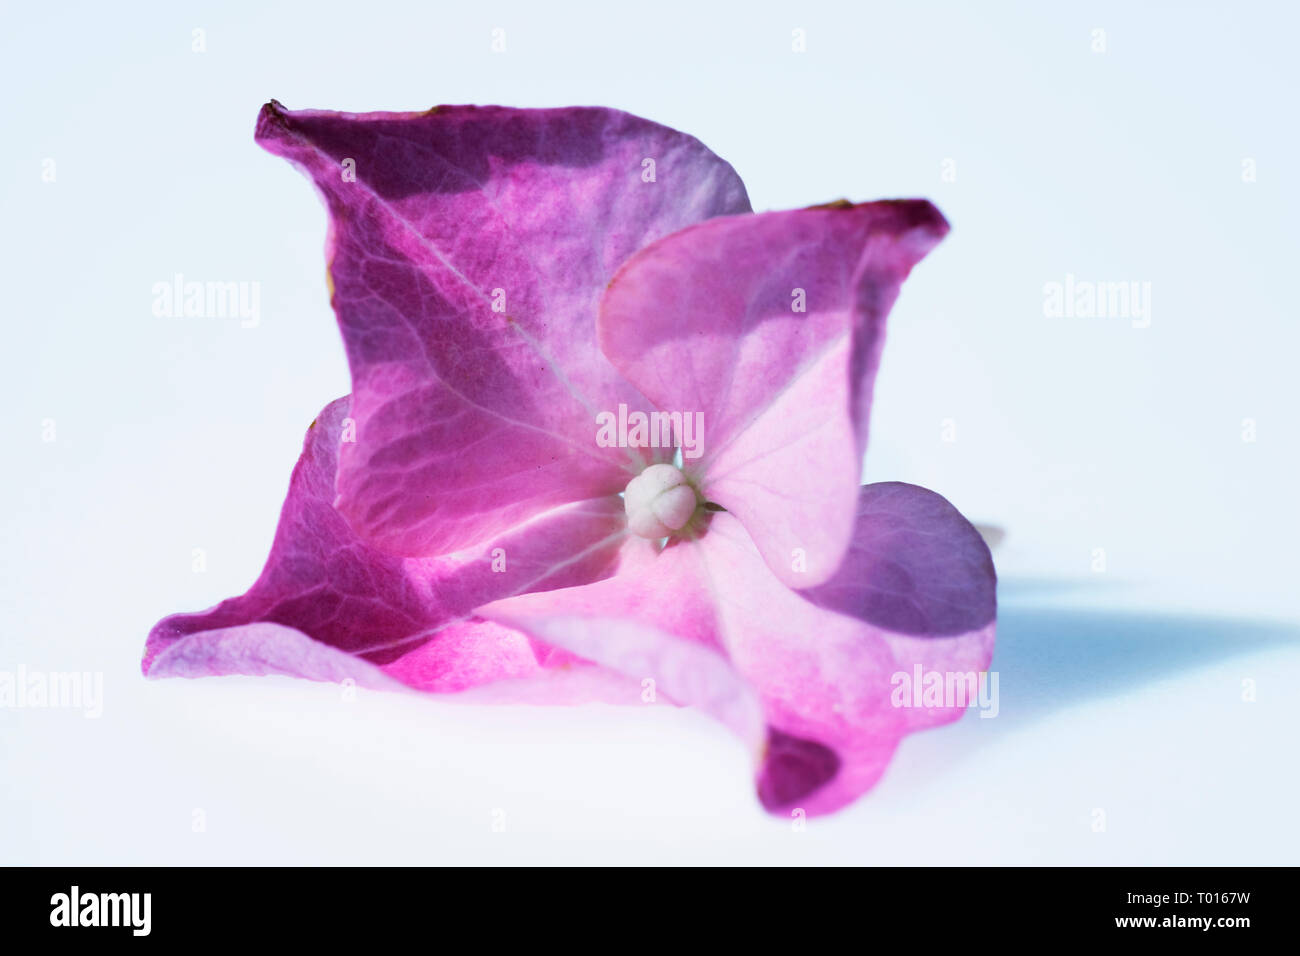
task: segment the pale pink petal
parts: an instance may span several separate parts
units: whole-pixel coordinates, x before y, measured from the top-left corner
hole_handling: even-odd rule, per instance
[[[403,683],[387,675],[374,663],[314,640],[299,630],[279,624],[259,622],[200,631],[155,647],[148,666],[148,676],[194,678],[228,674],[289,676],[318,681],[340,683],[350,679],[360,686],[377,690],[400,691],[408,689]]]
[[[728,726],[754,749],[762,743],[764,730],[755,695],[727,661],[703,579],[705,571],[698,548],[681,543],[670,545],[650,563],[624,567],[619,574],[591,585],[522,595],[477,608],[477,615],[503,623],[637,681],[655,695],[677,704],[698,706]]]
[[[741,518],[777,577],[792,587],[815,586],[833,574],[848,544],[866,440],[871,393],[887,315],[908,272],[948,230],[939,212],[926,201],[892,201],[720,218],[678,232],[638,252],[616,275],[601,304],[600,343],[608,358],[662,411],[703,414],[704,438],[700,457],[683,462],[709,498]]]
[[[572,705],[591,703],[626,705],[639,701],[640,686],[630,679],[586,661],[576,659],[562,666],[550,666],[522,653],[514,653],[519,642],[530,643],[523,635],[477,620],[475,645],[430,643],[382,668],[364,659],[318,642],[294,628],[263,622],[199,632],[167,645],[155,656],[148,676],[193,678],[234,674],[253,676],[279,675],[342,684],[350,680],[358,687],[386,692],[453,692],[447,699],[462,703],[495,704]],[[410,673],[421,667],[426,673]]]
[[[597,350],[594,319],[600,294],[623,260],[648,242],[699,221],[750,209],[742,183],[731,168],[692,137],[619,111],[591,108],[532,110],[454,106],[407,114],[288,111],[273,101],[264,108],[257,127],[258,142],[307,171],[326,200],[332,218],[328,252],[333,301],[352,368],[356,440],[342,449],[336,504],[363,542],[402,555],[441,554],[481,542],[556,504],[616,493],[652,455],[596,444],[596,413],[649,406]]]

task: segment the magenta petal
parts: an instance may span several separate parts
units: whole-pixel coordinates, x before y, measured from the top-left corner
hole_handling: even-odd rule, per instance
[[[848,545],[865,447],[871,392],[888,313],[908,272],[947,231],[947,222],[926,201],[891,201],[715,219],[665,238],[636,254],[618,273],[601,303],[600,343],[607,356],[660,410],[703,413],[704,447],[699,461],[685,461],[710,498],[741,519],[777,577],[792,587],[815,586],[832,575]]]
[[[236,673],[287,673],[321,680],[340,675],[384,681],[385,674],[424,691],[457,691],[490,682],[538,677],[551,668],[554,651],[521,634],[470,616],[476,604],[535,588],[564,587],[597,579],[616,570],[621,557],[652,546],[628,538],[618,496],[562,506],[500,536],[490,546],[436,559],[402,559],[363,545],[331,505],[339,439],[347,434],[348,398],[328,405],[309,429],[290,487],[267,565],[250,591],[203,613],[172,615],[153,627],[146,646],[142,669],[151,677]],[[554,659],[554,666],[591,666],[570,656]]]
[[[622,112],[591,108],[527,110],[442,106],[421,114],[292,112],[273,102],[264,107],[257,126],[258,142],[307,171],[325,197],[332,221],[328,252],[334,304],[351,365],[357,440],[342,449],[335,504],[364,542],[401,555],[441,554],[482,542],[550,506],[620,492],[642,459],[637,451],[596,445],[596,413],[649,405],[598,351],[594,323],[599,296],[621,263],[645,243],[710,217],[749,210],[746,193],[734,170],[693,138]]]

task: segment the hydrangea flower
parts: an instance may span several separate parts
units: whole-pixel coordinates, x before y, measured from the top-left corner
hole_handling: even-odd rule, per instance
[[[974,528],[942,497],[911,484],[859,484],[873,390],[887,316],[907,275],[949,228],[933,205],[915,199],[754,214],[736,172],[692,137],[615,110],[440,107],[421,114],[290,112],[271,102],[258,119],[257,140],[310,175],[330,209],[329,263],[332,297],[351,367],[353,394],[328,406],[309,431],[266,568],[249,592],[204,613],[164,618],[149,635],[143,667],[150,677],[277,673],[496,699],[694,704],[726,723],[754,754],[759,799],[771,812],[830,812],[874,785],[905,733],[957,719],[966,702],[899,695],[900,675],[976,675],[988,667],[994,639],[994,572],[988,549]]]

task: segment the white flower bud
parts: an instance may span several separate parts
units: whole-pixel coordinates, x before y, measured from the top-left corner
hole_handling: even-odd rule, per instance
[[[625,491],[624,499],[629,528],[633,533],[646,538],[655,539],[667,537],[686,526],[700,503],[696,492],[687,482],[685,475],[672,464],[653,464],[630,481]]]

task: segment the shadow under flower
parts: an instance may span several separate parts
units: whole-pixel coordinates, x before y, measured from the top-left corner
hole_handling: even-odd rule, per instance
[[[902,745],[890,773],[898,772],[900,761],[924,778],[945,773],[988,742],[1026,728],[1063,708],[1091,700],[1122,697],[1140,692],[1143,687],[1193,668],[1279,646],[1300,644],[1300,625],[1281,620],[1245,619],[1158,612],[1092,610],[1078,605],[1078,598],[1090,585],[1035,579],[1000,581],[997,643],[990,671],[998,673],[997,717],[983,720],[978,713],[967,713],[955,724],[910,736]],[[1045,607],[1040,600],[1055,593],[1074,604],[1070,607]]]

